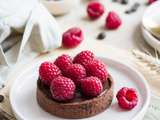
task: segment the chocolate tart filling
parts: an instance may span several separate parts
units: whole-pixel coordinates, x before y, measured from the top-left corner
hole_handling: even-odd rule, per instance
[[[45,110],[47,112],[53,115],[55,115],[64,118],[68,118],[72,119],[76,118],[78,119],[83,118],[90,117],[102,112],[108,108],[111,104],[113,97],[113,80],[111,76],[110,75],[108,79],[105,84],[104,82],[104,87],[103,91],[99,96],[92,98],[86,98],[82,95],[81,95],[79,90],[76,91],[75,98],[72,100],[65,103],[56,101],[53,99],[52,98],[49,88],[43,84],[42,84],[40,79],[38,79],[37,84],[37,101],[41,108]]]

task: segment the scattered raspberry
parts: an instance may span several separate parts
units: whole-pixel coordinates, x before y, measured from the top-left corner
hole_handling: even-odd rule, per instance
[[[87,50],[83,51],[76,55],[73,61],[73,63],[77,63],[83,65],[85,67],[88,61],[93,60],[94,56],[94,55],[91,51]]]
[[[83,34],[81,29],[76,27],[72,27],[74,28],[71,28],[65,32],[63,33],[62,42],[63,46],[67,48],[72,48],[77,46],[82,42],[83,38]]]
[[[131,88],[123,87],[123,88],[119,90],[116,96],[118,101],[119,106],[122,108],[129,110],[133,109],[137,104],[138,102],[138,95],[135,89]]]
[[[59,68],[54,64],[50,62],[45,62],[41,64],[39,70],[39,74],[40,78],[44,84],[48,85],[49,87],[50,85],[52,80],[62,74],[61,73],[61,72]]]
[[[115,29],[119,28],[122,23],[120,18],[117,13],[116,13],[112,11],[110,12],[109,13],[106,19],[105,27],[108,29]]]
[[[58,101],[67,101],[73,99],[75,92],[76,87],[74,83],[71,79],[61,76],[60,76],[56,78],[52,81],[50,88],[51,93],[53,98]]]
[[[67,71],[67,75],[66,76],[72,79],[77,86],[79,87],[80,85],[80,81],[82,78],[86,77],[86,71],[84,67],[82,65],[78,64],[72,64],[68,69]]]
[[[87,11],[88,15],[91,19],[96,19],[103,15],[104,12],[104,10],[105,12],[104,7],[101,3],[97,2],[90,2],[87,7]]]
[[[81,89],[83,94],[88,97],[96,97],[97,96],[102,92],[103,88],[101,81],[101,80],[96,77],[90,76],[92,77],[87,77],[81,80]]]
[[[149,5],[157,1],[158,0],[148,0],[148,3]]]
[[[60,56],[55,60],[54,64],[58,66],[62,72],[62,74],[66,74],[67,69],[72,63],[72,58],[68,55],[64,54]]]
[[[91,61],[86,65],[87,74],[90,76],[93,76],[98,77],[101,81],[103,83],[107,80],[108,76],[108,73],[105,67],[105,65],[102,61],[95,59]]]

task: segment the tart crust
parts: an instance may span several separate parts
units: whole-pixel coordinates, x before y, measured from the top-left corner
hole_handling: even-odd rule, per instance
[[[64,118],[75,119],[75,118],[77,119],[90,117],[102,112],[108,108],[111,104],[113,97],[113,80],[111,76],[109,74],[109,77],[107,81],[104,86],[105,86],[103,91],[100,95],[96,97],[91,99],[83,98],[79,98],[75,100],[65,103],[59,102],[52,99],[49,89],[47,90],[46,86],[42,85],[42,84],[39,79],[37,83],[37,101],[40,107],[46,111],[47,112],[53,115]]]

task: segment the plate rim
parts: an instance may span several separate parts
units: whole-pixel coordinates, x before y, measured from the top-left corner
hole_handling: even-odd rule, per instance
[[[129,69],[129,70],[134,72],[136,74],[141,78],[141,82],[143,83],[146,90],[146,93],[147,97],[145,101],[144,100],[144,104],[143,106],[140,110],[138,114],[135,114],[137,115],[133,118],[131,119],[133,120],[137,120],[137,118],[138,118],[143,114],[144,114],[149,106],[150,101],[151,97],[151,94],[149,86],[143,75],[139,72],[135,68],[130,66],[130,65],[124,63],[124,62],[116,60],[116,59],[111,57],[107,57],[103,55],[99,55],[101,54],[97,55],[99,57],[103,59],[107,59],[107,61],[110,61],[116,63],[121,65],[119,66],[125,66],[125,68]],[[25,120],[26,119],[21,116],[23,116],[15,107],[14,109],[14,105],[12,100],[13,96],[12,98],[14,92],[13,92],[15,88],[14,86],[16,86],[16,83],[19,79],[18,78],[25,73],[21,73],[21,74],[16,76],[15,79],[15,81],[13,83],[9,92],[9,99],[11,107],[12,110],[16,118],[21,120]],[[41,60],[41,59],[37,61],[39,62],[33,61],[35,62],[32,62],[28,68],[26,68],[25,72],[26,72],[31,69],[33,68],[40,63],[44,61],[44,60],[45,59]],[[33,67],[32,64],[35,64]],[[45,60],[47,59],[46,57]],[[36,64],[34,63],[36,62]]]

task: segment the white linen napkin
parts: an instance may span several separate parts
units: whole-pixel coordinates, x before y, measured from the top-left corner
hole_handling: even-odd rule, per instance
[[[61,42],[61,35],[59,27],[55,19],[39,1],[40,0],[1,0],[0,3],[0,44],[5,41],[8,36],[13,32],[13,30],[20,33],[23,33],[23,35],[18,53],[18,61],[21,56],[23,50],[27,42],[30,41],[32,46],[33,50],[37,52],[47,51],[53,48],[56,48],[60,46]],[[2,47],[0,45],[0,65],[4,65],[8,64],[7,59],[4,52]]]

